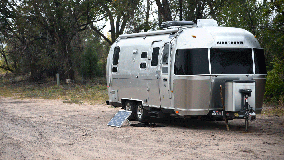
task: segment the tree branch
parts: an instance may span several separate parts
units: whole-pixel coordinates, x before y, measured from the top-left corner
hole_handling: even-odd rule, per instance
[[[111,46],[113,42],[114,41],[110,41],[104,34],[99,31],[101,30],[98,30],[95,26],[91,25],[91,28],[102,37],[103,37],[103,39],[109,43]]]
[[[103,7],[107,13],[108,17],[109,16],[111,28],[111,38],[112,40],[110,41],[114,42],[115,40],[115,30],[114,19],[110,10],[109,11],[109,7],[107,7],[105,3],[101,4],[103,5]]]

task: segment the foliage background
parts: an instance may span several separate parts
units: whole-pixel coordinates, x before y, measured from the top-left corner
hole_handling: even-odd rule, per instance
[[[71,1],[61,0],[24,0],[20,1],[12,0],[1,0],[0,5],[0,73],[12,73],[18,75],[23,74],[27,75],[30,81],[38,82],[54,78],[56,73],[60,74],[62,80],[69,78],[76,81],[82,81],[91,80],[105,75],[105,67],[107,54],[110,46],[120,34],[127,33],[132,33],[151,30],[157,30],[162,21],[179,20],[191,20],[195,22],[199,19],[204,18],[211,18],[216,19],[219,25],[243,28],[254,34],[265,51],[266,64],[268,73],[267,80],[265,98],[267,102],[278,102],[283,104],[284,88],[284,0],[212,0],[95,0],[75,0]],[[106,36],[102,31],[106,25],[110,25],[110,30]]]

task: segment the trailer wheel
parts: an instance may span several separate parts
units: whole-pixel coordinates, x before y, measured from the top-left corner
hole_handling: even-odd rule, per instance
[[[142,104],[138,104],[137,107],[137,118],[139,122],[143,123],[148,122],[149,116],[148,110],[145,109]]]
[[[125,107],[126,111],[132,111],[132,112],[129,118],[127,119],[130,120],[136,120],[137,118],[137,108],[134,102],[130,101],[127,101]]]

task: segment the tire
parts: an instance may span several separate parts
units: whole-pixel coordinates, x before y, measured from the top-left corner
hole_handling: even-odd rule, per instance
[[[137,117],[138,121],[142,123],[146,123],[149,122],[149,115],[148,110],[145,109],[142,104],[138,104],[137,107]]]
[[[126,111],[132,111],[132,112],[129,118],[128,119],[128,120],[132,120],[133,121],[137,119],[137,108],[134,102],[130,101],[126,101],[125,108]]]

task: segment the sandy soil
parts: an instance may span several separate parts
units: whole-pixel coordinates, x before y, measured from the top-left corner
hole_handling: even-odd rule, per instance
[[[275,117],[257,116],[257,120],[251,123],[248,133],[244,132],[244,120],[237,120],[229,121],[231,131],[227,131],[224,122],[187,121],[179,119],[173,119],[159,123],[157,127],[136,127],[130,126],[126,123],[120,128],[106,126],[109,121],[119,109],[104,105],[87,105],[67,104],[57,100],[28,99],[22,100],[10,98],[0,98],[0,159],[111,159],[284,159],[284,117]]]

